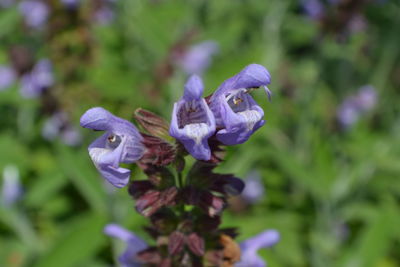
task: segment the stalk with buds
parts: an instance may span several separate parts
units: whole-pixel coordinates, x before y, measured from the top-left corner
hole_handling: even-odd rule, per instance
[[[154,240],[154,244],[148,244],[133,233],[115,224],[106,225],[105,233],[122,240],[127,243],[127,250],[118,258],[123,266],[241,266],[252,267],[265,266],[265,262],[257,255],[258,249],[271,246],[279,240],[279,233],[274,230],[268,230],[238,245],[234,240],[238,231],[233,228],[220,228],[221,214],[226,206],[228,197],[240,194],[245,186],[242,180],[231,174],[221,174],[213,171],[222,162],[225,146],[244,143],[258,129],[265,124],[264,112],[250,94],[254,89],[264,88],[270,98],[270,92],[267,87],[270,82],[270,74],[262,65],[251,64],[236,75],[226,80],[211,96],[203,98],[203,81],[196,75],[190,76],[184,87],[183,97],[174,104],[170,125],[166,120],[151,112],[143,109],[137,109],[134,117],[144,131],[141,132],[130,122],[115,116],[103,108],[98,107],[90,109],[81,117],[81,127],[105,132],[89,146],[89,154],[99,172],[109,183],[119,188],[128,186],[129,193],[135,201],[136,211],[149,219],[150,225],[145,228],[148,233]],[[136,163],[149,179],[143,180],[130,180],[130,169],[122,167],[121,163],[129,164]],[[189,156],[195,157],[196,161],[192,166],[187,166],[184,158]]]

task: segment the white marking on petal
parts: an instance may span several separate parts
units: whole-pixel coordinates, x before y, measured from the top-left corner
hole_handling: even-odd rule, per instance
[[[254,127],[254,125],[262,119],[262,116],[258,111],[254,110],[244,110],[246,111],[238,112],[237,113],[237,114],[245,118],[246,126],[247,130],[251,131]]]
[[[106,154],[111,152],[113,150],[105,148],[99,148],[95,147],[90,149],[89,150],[89,154],[96,167],[99,168],[99,165],[98,165],[101,160],[102,157]]]
[[[195,123],[193,124],[189,124],[184,127],[185,133],[186,131],[186,136],[194,140],[196,144],[199,144],[204,137],[209,133],[209,126],[205,123]]]

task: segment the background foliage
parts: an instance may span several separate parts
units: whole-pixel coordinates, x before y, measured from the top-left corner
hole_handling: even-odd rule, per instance
[[[87,146],[97,134],[82,130],[83,140],[79,145],[67,146],[61,137],[50,140],[43,138],[42,133],[46,120],[56,111],[66,112],[70,124],[78,127],[80,114],[92,106],[102,106],[120,117],[131,119],[134,110],[139,107],[147,108],[169,119],[173,103],[181,96],[186,75],[179,63],[180,56],[192,45],[205,40],[213,40],[219,44],[219,51],[203,74],[207,94],[211,93],[227,78],[235,74],[246,65],[254,62],[266,66],[272,75],[273,102],[269,103],[260,91],[253,95],[264,109],[267,122],[246,144],[229,148],[227,160],[219,169],[245,177],[252,169],[260,172],[267,193],[259,203],[240,211],[233,208],[224,215],[224,225],[240,227],[239,241],[268,228],[279,229],[282,239],[274,248],[261,253],[271,266],[305,266],[392,267],[400,265],[400,181],[400,125],[399,110],[400,67],[399,63],[400,23],[400,5],[398,1],[344,1],[340,4],[321,1],[325,8],[323,18],[309,15],[303,2],[274,0],[268,1],[247,0],[189,1],[148,1],[126,0],[112,2],[113,18],[105,24],[93,19],[93,1],[82,1],[77,10],[72,11],[55,0],[48,0],[51,11],[43,29],[33,29],[26,26],[17,4],[0,9],[0,64],[10,64],[10,54],[18,47],[27,50],[35,62],[42,58],[50,58],[54,68],[55,84],[41,97],[27,99],[20,95],[19,82],[0,92],[0,171],[10,165],[18,166],[24,193],[13,205],[0,205],[0,265],[45,267],[62,266],[109,266],[124,248],[123,244],[104,236],[102,230],[106,223],[117,222],[131,229],[146,239],[143,228],[147,221],[135,213],[132,202],[125,189],[115,190],[104,183],[88,157]],[[349,127],[342,127],[335,116],[342,102],[362,86],[371,84],[377,92],[377,105]],[[353,27],[348,18],[355,15],[363,17],[362,27]],[[357,2],[357,8],[345,11],[343,4]],[[138,170],[134,170],[134,180],[143,177]]]

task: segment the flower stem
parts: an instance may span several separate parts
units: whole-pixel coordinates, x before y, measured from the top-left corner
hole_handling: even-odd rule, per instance
[[[178,187],[181,188],[184,186],[183,181],[183,179],[182,172],[178,172]]]

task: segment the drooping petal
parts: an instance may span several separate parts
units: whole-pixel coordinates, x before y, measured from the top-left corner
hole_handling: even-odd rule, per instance
[[[126,137],[124,137],[118,146],[114,149],[107,147],[107,143],[109,136],[108,132],[99,138],[94,141],[89,147],[89,154],[96,167],[99,171],[103,177],[116,187],[120,188],[127,185],[129,181],[130,174],[130,170],[123,168],[119,167],[119,164],[122,160],[125,147],[126,143]]]
[[[147,248],[147,243],[133,233],[120,226],[116,224],[109,224],[104,228],[104,232],[108,235],[119,239],[125,242],[127,246],[124,252],[119,258],[120,263],[125,267],[138,267],[143,266],[136,260],[137,253]]]
[[[276,244],[280,239],[280,235],[278,231],[274,230],[267,230],[251,238],[246,240],[240,244],[241,248],[244,250],[256,250],[256,251],[262,248],[265,248],[270,247]]]
[[[250,266],[255,267],[264,267],[267,265],[264,261],[257,253],[258,249],[265,248],[272,246],[278,242],[280,238],[279,232],[275,230],[267,230],[251,238],[246,240],[241,243],[240,242],[241,254],[242,252],[241,259],[239,262],[235,264],[235,267],[246,267]]]
[[[245,253],[242,252],[241,259],[239,262],[235,263],[235,267],[266,267],[267,265],[265,261],[255,252],[254,251],[250,251]]]
[[[117,224],[109,224],[104,228],[104,232],[108,235],[112,237],[117,238],[127,243],[135,243],[139,249],[139,251],[147,247],[147,246],[146,242],[137,236],[133,233],[129,231]]]

